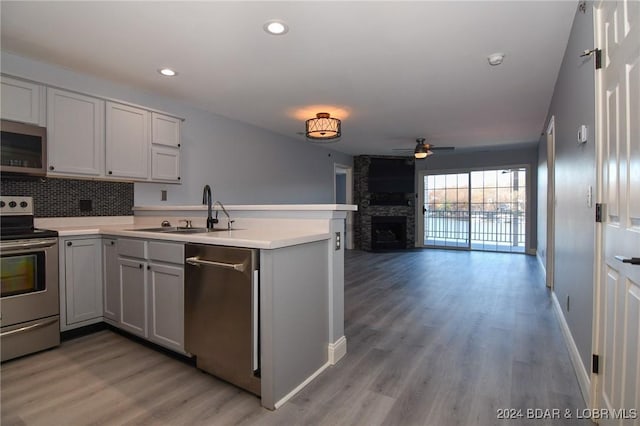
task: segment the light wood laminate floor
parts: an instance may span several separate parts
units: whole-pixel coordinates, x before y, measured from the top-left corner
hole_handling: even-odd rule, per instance
[[[64,342],[61,347],[1,364],[1,425],[435,425],[540,425],[591,424],[564,419],[542,420],[525,419],[498,420],[497,409],[580,409],[585,408],[570,361],[536,258],[530,256],[495,253],[428,250],[388,253],[346,252],[345,291],[345,324],[349,354],[274,413],[260,407],[258,399],[193,367],[108,330]]]

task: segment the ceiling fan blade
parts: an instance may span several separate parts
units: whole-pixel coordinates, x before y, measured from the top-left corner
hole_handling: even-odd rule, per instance
[[[447,147],[431,146],[430,149],[434,151],[437,150],[442,150],[440,151],[447,150],[453,150],[456,148],[454,147]]]

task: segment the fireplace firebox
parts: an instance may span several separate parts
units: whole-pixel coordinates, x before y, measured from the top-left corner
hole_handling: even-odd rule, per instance
[[[403,249],[407,248],[407,219],[403,216],[373,216],[371,219],[371,247],[372,251],[381,250]]]

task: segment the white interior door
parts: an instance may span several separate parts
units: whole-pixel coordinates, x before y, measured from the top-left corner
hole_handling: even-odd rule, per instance
[[[595,401],[602,410],[640,410],[640,366],[638,356],[640,345],[640,266],[622,262],[624,258],[640,257],[640,20],[640,2],[628,0],[619,2],[603,1],[596,6],[596,37],[598,47],[602,49],[602,69],[596,72],[597,116],[598,131],[600,200],[605,206],[598,246],[599,251],[597,308],[596,349],[600,358],[600,373],[595,377]],[[640,419],[602,419],[601,424],[640,424]]]
[[[352,167],[335,163],[334,164],[334,202],[337,204],[353,204],[353,176]],[[347,216],[345,221],[344,240],[346,249],[353,249],[353,212],[347,212]]]

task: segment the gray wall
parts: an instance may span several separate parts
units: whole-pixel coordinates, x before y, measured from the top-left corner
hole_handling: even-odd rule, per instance
[[[585,14],[577,11],[545,125],[545,132],[551,116],[555,116],[555,195],[556,199],[555,216],[555,248],[554,289],[586,369],[590,371],[591,353],[595,244],[594,208],[587,205],[588,186],[596,187],[595,152],[595,79],[594,62],[592,58],[578,58],[581,51],[593,48],[594,42],[592,3],[588,2]],[[577,132],[581,124],[586,124],[590,131],[589,141],[583,145],[577,145]],[[546,138],[542,137],[540,144],[540,176],[546,174]],[[538,241],[545,241],[545,229],[540,225]],[[546,192],[546,179],[540,181],[539,193]],[[567,309],[566,297],[570,297],[570,310]],[[540,211],[541,218],[545,219],[546,211]]]
[[[179,101],[71,71],[61,67],[2,52],[1,69],[3,73],[85,93],[117,99],[168,112],[185,118],[182,135],[182,185],[143,183],[135,183],[135,205],[156,205],[199,204],[202,200],[202,189],[205,184],[211,185],[214,191],[214,198],[225,203],[248,204],[281,203],[333,203],[334,193],[334,163],[352,165],[352,157],[296,138],[279,135],[233,120],[218,116]],[[168,190],[168,201],[160,202],[160,189]]]
[[[486,168],[506,168],[512,166],[527,166],[529,174],[527,200],[527,218],[528,230],[527,252],[534,253],[536,248],[536,237],[537,233],[536,214],[538,210],[537,203],[538,152],[535,142],[527,145],[512,147],[505,147],[501,149],[464,151],[453,152],[439,151],[425,160],[416,160],[415,165],[417,178],[422,170],[436,171],[445,173],[449,171],[465,171]],[[420,190],[417,182],[416,182],[416,191]]]

